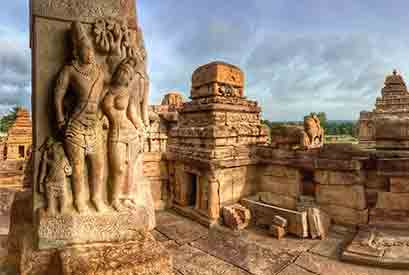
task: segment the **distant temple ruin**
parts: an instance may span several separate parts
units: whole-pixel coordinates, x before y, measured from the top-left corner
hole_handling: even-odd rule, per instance
[[[2,145],[3,149],[3,153],[2,155],[4,160],[24,160],[30,157],[32,142],[32,125],[29,113],[27,109],[21,108],[16,112],[16,119],[13,124],[9,129],[7,135],[4,140]]]
[[[402,76],[395,70],[394,70],[392,74],[387,76],[382,91],[382,95],[376,99],[375,109],[372,111],[361,111],[358,124],[359,134],[359,143],[363,145],[375,145],[376,141],[376,120],[377,120],[387,117],[393,117],[401,119],[404,118],[409,118],[409,93],[405,82]],[[397,139],[396,135],[391,139]]]

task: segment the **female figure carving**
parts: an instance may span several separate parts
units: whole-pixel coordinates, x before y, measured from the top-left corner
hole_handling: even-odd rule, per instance
[[[142,175],[142,167],[143,137],[144,126],[138,111],[138,97],[130,93],[130,86],[135,76],[143,78],[142,74],[135,72],[136,60],[132,58],[126,58],[118,67],[114,74],[110,88],[109,88],[103,101],[102,108],[109,121],[108,152],[108,156],[110,168],[111,190],[111,204],[114,209],[119,211],[136,207],[135,194],[135,184]]]

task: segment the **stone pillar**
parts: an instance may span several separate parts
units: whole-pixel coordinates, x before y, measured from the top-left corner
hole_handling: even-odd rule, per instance
[[[210,220],[215,220],[219,218],[220,216],[220,209],[219,182],[217,178],[217,174],[215,170],[211,169],[209,173],[208,192],[208,213]]]
[[[33,78],[32,99],[33,113],[34,163],[32,196],[17,199],[13,206],[10,239],[12,246],[10,258],[15,264],[19,274],[41,275],[52,274],[74,275],[79,274],[172,274],[171,258],[164,248],[149,233],[155,226],[155,215],[150,183],[143,174],[143,158],[149,84],[146,68],[146,53],[141,29],[137,22],[135,0],[31,0],[31,38]],[[118,123],[122,110],[115,104],[118,94],[127,96],[121,102],[128,105],[125,110],[133,110],[126,124]]]

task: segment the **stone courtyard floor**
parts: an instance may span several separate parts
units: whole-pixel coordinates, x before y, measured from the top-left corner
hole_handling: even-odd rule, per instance
[[[409,270],[390,270],[357,265],[340,262],[337,257],[341,249],[354,235],[345,228],[335,226],[327,239],[322,241],[307,239],[303,240],[293,237],[287,237],[280,241],[269,236],[267,232],[261,229],[251,228],[238,233],[221,226],[208,229],[195,222],[181,216],[171,211],[157,212],[157,227],[153,233],[156,239],[164,244],[173,256],[174,262],[175,275],[270,275],[274,274],[281,275],[349,275],[409,275]],[[0,239],[0,259],[5,257],[6,236],[2,235]]]
[[[260,229],[252,228],[236,233],[224,227],[216,227],[209,230],[195,222],[180,216],[171,211],[157,212],[157,227],[154,233],[155,237],[169,249],[174,258],[175,275],[274,275],[355,275],[409,275],[409,270],[391,270],[350,264],[339,261],[339,254],[342,247],[352,239],[353,235],[348,229],[342,227],[334,226],[328,238],[324,241],[307,239],[303,240],[293,237],[287,237],[280,241],[269,236],[267,231]]]

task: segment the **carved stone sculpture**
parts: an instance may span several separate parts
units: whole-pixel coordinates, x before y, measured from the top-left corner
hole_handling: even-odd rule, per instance
[[[155,227],[155,215],[150,183],[143,174],[143,154],[145,134],[149,124],[147,108],[148,103],[149,81],[146,71],[146,54],[141,30],[136,21],[136,4],[134,0],[73,0],[55,1],[31,0],[33,66],[33,147],[32,196],[25,196],[13,202],[9,257],[9,261],[21,275],[70,274],[173,274],[170,256],[161,244],[156,241],[149,232]]]
[[[85,189],[85,173],[84,169],[86,160],[91,168],[88,172],[89,176],[91,199],[98,212],[105,209],[102,190],[104,171],[104,161],[103,156],[104,152],[100,133],[101,125],[100,121],[102,117],[99,105],[102,99],[104,84],[104,74],[101,67],[96,63],[94,50],[82,24],[76,21],[72,25],[72,30],[74,50],[74,59],[72,63],[65,66],[58,77],[57,84],[55,91],[55,106],[57,114],[57,118],[58,128],[64,132],[64,137],[65,147],[68,157],[73,168],[72,177],[72,182],[75,206],[79,212],[87,211],[87,199]],[[64,108],[64,100],[69,87],[78,99],[69,115],[65,116],[67,112]]]
[[[320,124],[320,120],[319,119],[316,115],[311,115],[313,116],[307,116],[304,120],[304,133],[302,138],[301,145],[306,148],[315,148],[320,147],[323,145],[324,139],[324,131]]]
[[[62,142],[56,142],[51,138],[46,142],[43,154],[40,171],[40,193],[46,193],[47,203],[47,214],[51,215],[55,215],[59,208],[61,213],[67,212],[69,209],[69,198],[67,177],[72,174],[72,169],[65,154]]]
[[[137,177],[141,175],[141,167],[142,163],[138,162],[138,158],[143,151],[143,130],[144,126],[137,111],[136,98],[130,94],[129,86],[136,75],[135,68],[137,63],[136,59],[130,58],[126,58],[118,67],[113,78],[113,81],[103,101],[103,109],[109,120],[110,124],[108,142],[108,153],[109,159],[112,190],[112,206],[118,211],[125,208],[131,208],[135,207],[134,189],[133,185],[136,183]]]

